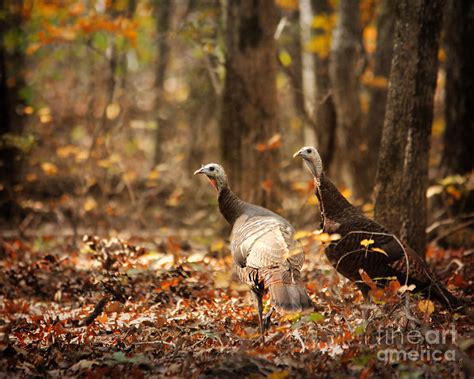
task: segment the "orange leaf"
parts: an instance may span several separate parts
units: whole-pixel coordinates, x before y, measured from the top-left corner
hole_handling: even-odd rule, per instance
[[[270,193],[272,190],[273,183],[271,179],[268,179],[261,182],[261,187],[268,193]]]
[[[359,269],[359,273],[363,282],[366,284],[373,290],[377,289],[377,287],[375,283],[370,277],[363,269]]]
[[[389,286],[389,287],[391,291],[397,293],[399,289],[401,286],[400,282],[397,280],[390,281]]]
[[[108,321],[108,317],[106,313],[104,311],[101,315],[96,318],[96,319],[99,323],[104,324]]]
[[[418,303],[418,307],[421,312],[427,314],[428,316],[432,314],[435,308],[434,304],[432,301],[428,300],[420,300]]]
[[[269,151],[279,148],[281,145],[281,134],[278,133],[274,135],[265,143],[260,143],[256,144],[255,149],[260,152]]]

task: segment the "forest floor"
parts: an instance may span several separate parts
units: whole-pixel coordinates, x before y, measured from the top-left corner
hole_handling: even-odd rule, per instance
[[[150,236],[130,236],[126,240],[90,238],[76,247],[71,237],[55,235],[53,231],[18,238],[0,237],[0,377],[137,377],[269,377],[273,379],[291,377],[338,377],[342,378],[397,377],[474,377],[474,327],[466,316],[446,312],[435,304],[402,294],[398,286],[374,295],[374,303],[367,304],[353,285],[338,275],[327,263],[321,248],[321,237],[304,231],[297,232],[306,245],[305,283],[316,307],[308,313],[275,316],[263,346],[259,339],[257,317],[248,289],[235,281],[226,241],[221,239],[205,242],[197,234],[175,235],[169,230]],[[474,254],[462,250],[443,250],[430,246],[428,253],[429,263],[458,295],[471,296]]]

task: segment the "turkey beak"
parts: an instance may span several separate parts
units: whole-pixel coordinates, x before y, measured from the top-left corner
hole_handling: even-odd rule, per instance
[[[294,155],[293,153],[293,158],[295,158],[299,156],[302,156],[302,149],[298,150]]]
[[[201,167],[201,168],[195,171],[194,174],[195,175],[199,174],[203,174],[205,173],[204,171],[204,167]]]

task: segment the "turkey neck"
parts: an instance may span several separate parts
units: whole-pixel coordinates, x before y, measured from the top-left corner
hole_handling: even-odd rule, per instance
[[[327,218],[333,221],[339,222],[341,217],[342,217],[348,209],[354,209],[353,205],[349,203],[330,180],[322,173],[319,181],[319,185],[316,186],[316,195],[319,201],[321,211],[323,218]]]
[[[241,200],[232,192],[228,186],[225,186],[219,193],[218,197],[219,209],[221,213],[230,225],[234,226],[233,225],[237,218],[243,214],[244,208],[245,203]]]

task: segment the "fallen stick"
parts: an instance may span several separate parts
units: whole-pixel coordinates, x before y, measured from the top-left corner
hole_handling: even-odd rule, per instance
[[[97,303],[94,309],[89,316],[85,319],[84,318],[83,325],[87,326],[91,324],[103,311],[106,305],[109,301],[111,296],[110,295],[106,295]]]

